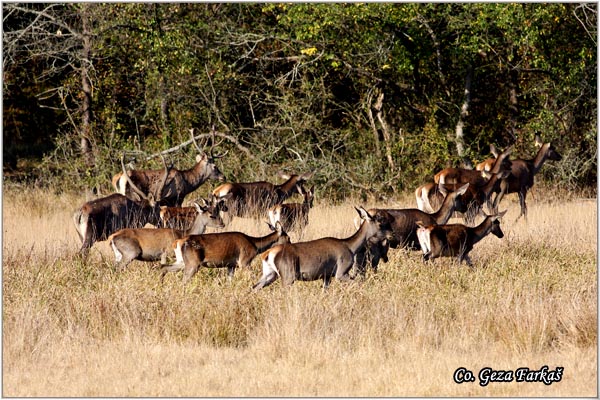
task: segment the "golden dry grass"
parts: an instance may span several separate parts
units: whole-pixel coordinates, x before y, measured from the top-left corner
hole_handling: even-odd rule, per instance
[[[227,282],[225,270],[200,270],[189,286],[183,286],[180,275],[170,274],[161,285],[156,270],[136,261],[124,273],[116,273],[107,243],[97,243],[87,264],[75,257],[80,244],[71,222],[71,213],[85,199],[28,189],[7,190],[3,202],[3,396],[236,396],[514,396],[597,396],[597,210],[595,201],[581,201],[572,196],[566,203],[555,196],[546,202],[540,192],[529,203],[529,221],[514,222],[519,210],[512,195],[502,203],[510,209],[502,224],[506,238],[487,237],[473,249],[474,271],[447,258],[423,265],[418,252],[391,251],[389,262],[363,280],[344,285],[334,280],[326,292],[320,282],[299,282],[286,289],[278,282],[255,294],[250,289],[262,273],[257,259],[248,270],[237,271],[232,283]],[[539,383],[453,383],[453,372],[462,366],[476,373],[484,367],[514,371],[520,367],[538,369],[564,367],[563,379],[549,386]],[[345,237],[354,231],[355,203],[329,205],[316,202],[304,240],[325,236]],[[227,229],[258,235],[268,233],[265,222],[236,219]],[[414,200],[408,195],[394,202],[366,206],[412,207]]]

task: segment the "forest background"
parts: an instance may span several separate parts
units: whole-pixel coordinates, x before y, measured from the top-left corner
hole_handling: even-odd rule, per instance
[[[220,142],[215,152],[231,151],[218,165],[230,181],[273,180],[278,169],[299,172],[314,170],[319,196],[339,200],[353,193],[382,196],[413,189],[445,166],[469,165],[488,157],[490,143],[502,149],[515,144],[514,155],[532,159],[535,154],[534,136],[539,133],[545,142],[552,141],[563,155],[563,161],[546,165],[537,179],[572,190],[597,187],[597,3],[322,3],[3,3],[3,170],[6,179],[62,190],[110,192],[110,177],[120,170],[119,159],[125,150],[128,160],[135,157],[138,168],[161,167],[160,158],[150,156],[188,141],[190,127],[210,145]],[[183,169],[193,164],[193,145],[168,154],[168,160]]]

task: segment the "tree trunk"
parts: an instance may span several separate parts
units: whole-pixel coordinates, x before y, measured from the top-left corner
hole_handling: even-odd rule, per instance
[[[89,24],[89,15],[87,11],[87,5],[82,4],[81,18],[82,20],[82,40],[81,67],[81,79],[83,98],[81,109],[82,114],[81,127],[81,150],[86,166],[89,170],[93,168],[95,164],[95,158],[93,152],[91,141],[92,133],[91,127],[93,115],[92,114],[92,86],[89,77],[89,67],[91,63],[91,36]]]
[[[472,168],[472,163],[465,155],[464,130],[465,119],[467,118],[471,99],[471,89],[472,85],[473,69],[472,65],[469,65],[467,71],[465,83],[465,97],[461,109],[457,125],[455,131],[455,138],[457,154],[461,159],[466,168]]]

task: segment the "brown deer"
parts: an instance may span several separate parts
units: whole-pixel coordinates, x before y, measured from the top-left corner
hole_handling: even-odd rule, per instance
[[[206,227],[222,228],[224,225],[218,211],[214,207],[204,206],[194,203],[193,207],[197,212],[191,227],[185,230],[165,228],[144,228],[134,229],[130,228],[122,229],[111,235],[108,239],[110,245],[114,252],[116,262],[120,265],[119,269],[125,269],[132,260],[149,261],[156,261],[160,260],[161,264],[165,264],[168,251],[172,250],[172,246],[174,241],[189,235],[204,233]]]
[[[87,258],[89,250],[96,241],[104,241],[113,233],[124,228],[140,228],[149,223],[156,226],[159,222],[159,215],[160,209],[158,203],[160,198],[151,193],[147,195],[142,192],[131,180],[129,184],[142,200],[132,200],[121,194],[114,194],[84,203],[73,215],[75,227],[82,243],[80,254]],[[165,171],[156,192],[161,193],[169,170]]]
[[[277,245],[261,254],[263,274],[260,280],[252,288],[257,290],[269,285],[280,276],[284,285],[291,285],[295,280],[306,281],[311,281],[323,279],[324,289],[328,286],[332,277],[342,281],[351,280],[349,272],[353,265],[355,255],[366,243],[372,237],[384,238],[391,235],[390,218],[385,211],[377,211],[372,214],[361,207],[356,209],[363,221],[359,229],[351,236],[345,239],[327,237],[305,242],[290,244]]]
[[[509,176],[510,172],[505,171],[495,174],[482,170],[482,174],[487,180],[485,184],[481,187],[469,186],[462,198],[467,208],[467,212],[462,214],[466,223],[472,223],[475,219],[482,211],[484,204],[487,204],[489,208],[492,208],[491,196],[500,189],[501,181]],[[455,184],[437,185],[434,183],[427,183],[415,189],[415,195],[417,203],[417,208],[426,212],[432,212],[440,206],[446,196],[439,190],[439,186],[443,187],[449,192],[453,191],[459,188],[461,184]]]
[[[427,225],[418,220],[419,228],[417,232],[419,240],[423,253],[423,257],[425,261],[431,260],[442,256],[449,257],[457,257],[460,264],[463,260],[472,268],[472,262],[469,256],[469,252],[473,249],[474,245],[490,233],[501,239],[504,235],[500,227],[500,220],[506,212],[505,211],[496,215],[488,216],[476,227],[469,227],[459,224],[437,225]]]
[[[475,169],[479,171],[485,171],[490,172],[493,167],[494,163],[500,154],[493,144],[490,144],[490,152],[493,156],[493,158],[489,158],[479,163],[475,166]]]
[[[210,156],[203,152],[195,140],[192,128],[190,131],[193,142],[199,153],[196,157],[196,164],[191,168],[187,170],[181,170],[174,168],[170,169],[164,189],[168,194],[161,197],[161,205],[172,206],[181,206],[186,195],[194,191],[208,179],[212,179],[222,181],[226,180],[224,176],[215,164],[215,160],[224,157],[225,154],[220,155]],[[133,181],[143,193],[156,193],[156,189],[161,180],[162,170],[133,170],[127,171],[121,158],[122,170],[112,178],[113,185],[116,191],[133,199],[137,199],[132,191],[128,181]],[[124,178],[128,175],[129,179]]]
[[[507,177],[494,201],[494,208],[497,208],[505,193],[518,193],[520,206],[520,213],[517,220],[522,216],[527,217],[527,211],[526,198],[528,190],[532,188],[534,184],[534,177],[541,169],[546,160],[559,161],[563,158],[556,150],[551,143],[543,143],[538,135],[536,135],[536,143],[540,148],[535,158],[527,160],[519,159],[512,160],[511,174]]]
[[[479,187],[484,185],[487,180],[482,171],[459,168],[446,168],[434,175],[434,182],[437,184],[442,183],[440,184],[468,183],[472,186]],[[492,168],[487,172],[494,174],[507,170],[510,170],[511,162],[508,158],[513,149],[513,145],[499,155],[494,162]]]
[[[176,260],[175,264],[163,266],[161,278],[168,272],[176,272],[184,269],[184,282],[188,282],[197,272],[200,267],[227,268],[229,280],[233,278],[236,267],[242,268],[248,266],[258,253],[263,251],[277,243],[289,243],[289,237],[279,223],[274,227],[269,224],[270,229],[274,232],[262,237],[253,237],[240,232],[234,232],[212,233],[200,235],[193,235],[177,240],[173,244],[175,250]]]
[[[301,175],[289,174],[279,171],[278,175],[287,181],[278,185],[263,181],[244,183],[224,183],[213,190],[212,194],[217,198],[223,197],[231,193],[232,197],[226,202],[227,207],[231,216],[244,217],[262,217],[270,207],[282,202],[298,191],[304,182],[312,177],[313,172],[305,173]]]
[[[268,214],[271,225],[275,225],[279,220],[285,231],[289,232],[295,230],[302,231],[308,223],[308,215],[310,210],[313,206],[314,194],[314,186],[307,190],[303,189],[302,186],[297,186],[299,194],[304,197],[303,203],[293,203],[279,204],[272,207],[268,210]]]
[[[165,228],[169,228],[183,230],[190,229],[194,222],[198,214],[196,206],[176,207],[160,206],[160,227]],[[227,207],[223,204],[227,197],[217,200],[211,196],[211,200],[208,202],[202,198],[200,199],[202,207],[209,207],[217,212],[220,216],[222,212],[227,212]]]
[[[393,248],[404,247],[417,250],[421,248],[420,247],[416,233],[418,228],[417,221],[421,221],[426,224],[445,224],[451,217],[455,211],[466,212],[466,205],[461,198],[466,192],[469,186],[468,182],[453,192],[447,193],[441,206],[435,213],[427,213],[418,209],[384,209],[392,218],[391,226],[394,236],[390,239],[389,246]],[[443,185],[438,189],[443,192],[447,192]]]
[[[370,267],[376,274],[380,261],[386,263],[388,262],[389,242],[388,238],[383,238],[373,237],[368,239],[366,245],[356,252],[354,262],[354,270],[356,275],[365,276],[367,268]]]

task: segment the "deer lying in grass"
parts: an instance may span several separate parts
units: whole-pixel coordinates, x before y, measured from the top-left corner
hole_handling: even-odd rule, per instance
[[[313,206],[314,194],[314,185],[309,190],[305,190],[300,186],[298,186],[298,193],[304,197],[303,203],[293,203],[279,204],[272,207],[268,210],[268,214],[271,225],[275,226],[276,222],[279,222],[283,227],[285,231],[289,232],[293,230],[297,230],[302,231],[308,223],[308,215],[310,210]]]
[[[470,268],[473,264],[468,253],[473,249],[474,245],[490,233],[501,239],[504,235],[500,227],[500,220],[506,212],[505,211],[496,215],[488,216],[476,227],[469,227],[460,224],[438,225],[426,225],[418,221],[419,228],[417,232],[419,240],[423,253],[423,257],[425,261],[444,256],[447,257],[457,257],[459,264],[464,260]]]
[[[487,204],[489,208],[492,208],[491,196],[500,189],[501,181],[509,176],[510,171],[503,171],[496,174],[490,173],[484,170],[481,174],[488,180],[483,186],[477,187],[470,185],[462,198],[466,204],[467,212],[462,214],[465,222],[471,224],[482,211],[484,204]],[[439,190],[439,186],[443,187],[449,192],[454,191],[459,188],[462,184],[453,184],[437,185],[433,183],[428,183],[421,186],[415,190],[415,195],[417,202],[417,208],[426,212],[432,212],[442,204],[445,194]]]
[[[130,186],[142,200],[132,200],[121,194],[114,194],[84,203],[73,215],[74,224],[82,243],[80,254],[86,258],[92,245],[97,241],[104,241],[113,233],[124,228],[140,228],[149,223],[156,226],[159,222],[159,197],[167,177],[168,169],[166,169],[157,191],[158,195],[153,193],[146,195],[129,180]]]
[[[167,253],[172,250],[174,241],[190,235],[199,234],[203,234],[207,226],[218,228],[224,227],[223,222],[218,212],[214,207],[204,206],[194,203],[194,207],[196,211],[196,215],[192,225],[189,229],[183,230],[164,228],[152,229],[154,228],[123,229],[113,234],[108,238],[110,245],[114,252],[116,262],[120,265],[119,269],[125,269],[132,260],[149,261],[161,261],[161,265],[166,263]]]
[[[385,238],[391,234],[390,217],[385,211],[377,211],[372,214],[361,207],[356,209],[363,221],[356,233],[345,239],[340,239],[328,237],[305,242],[290,244],[277,245],[261,254],[263,273],[262,277],[253,287],[255,291],[271,284],[280,276],[284,285],[291,285],[295,280],[308,281],[323,279],[324,287],[328,286],[333,276],[340,281],[347,281],[351,279],[348,273],[353,266],[354,256],[366,243],[371,237]]]
[[[527,209],[526,200],[527,192],[534,186],[534,177],[541,169],[546,160],[560,161],[562,157],[556,150],[551,143],[543,143],[540,137],[536,135],[536,143],[540,148],[535,158],[530,160],[516,159],[512,161],[511,173],[506,180],[499,191],[499,193],[494,201],[494,208],[498,207],[505,193],[518,193],[520,206],[521,210],[517,220],[522,216],[527,217]]]
[[[173,244],[175,250],[176,260],[175,264],[163,266],[162,270],[161,279],[169,272],[184,270],[184,282],[188,282],[197,272],[200,267],[227,268],[229,280],[233,278],[236,267],[242,268],[248,266],[258,253],[263,251],[275,244],[289,243],[289,237],[279,223],[274,227],[268,224],[273,232],[263,237],[253,237],[240,232],[232,232],[214,233],[199,235],[193,235],[177,240]]]
[[[427,213],[418,209],[384,209],[392,218],[391,226],[393,231],[393,236],[389,244],[391,248],[406,247],[417,250],[420,248],[417,236],[417,221],[422,221],[426,224],[445,224],[451,217],[455,211],[464,212],[467,210],[462,198],[469,186],[468,182],[453,192],[447,193],[445,198],[440,208],[434,213]],[[447,192],[443,185],[438,189],[443,192]]]
[[[279,171],[278,175],[287,181],[278,185],[263,181],[246,183],[225,183],[214,189],[212,193],[217,199],[225,196],[231,193],[231,198],[226,201],[227,206],[231,216],[244,217],[260,217],[264,216],[267,210],[274,205],[281,203],[295,193],[304,182],[312,177],[313,173],[309,172],[301,175],[292,175]]]

